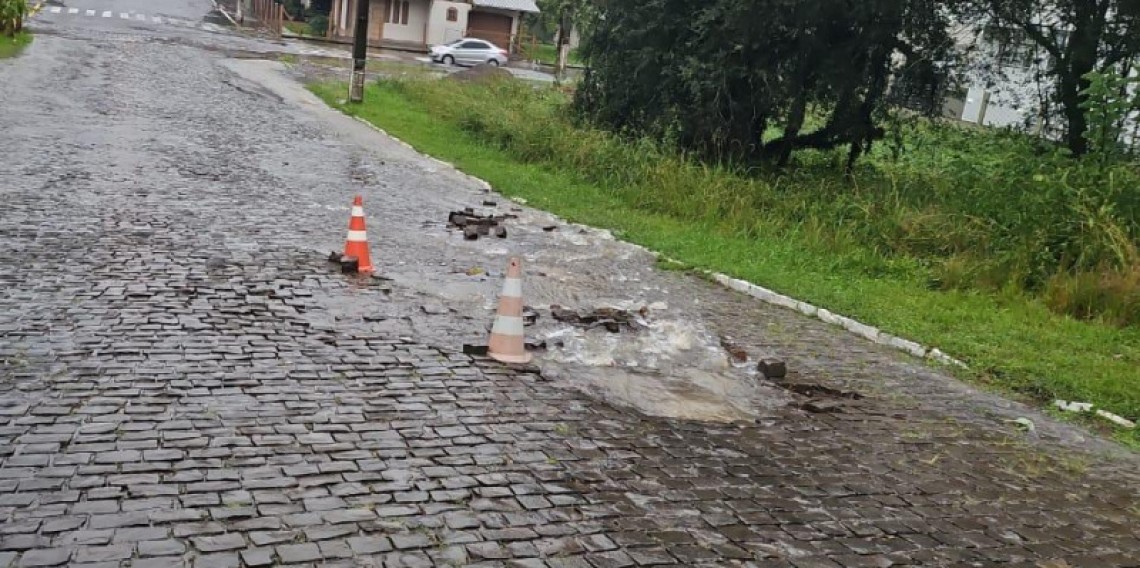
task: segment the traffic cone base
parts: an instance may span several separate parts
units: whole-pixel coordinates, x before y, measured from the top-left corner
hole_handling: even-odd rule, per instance
[[[525,332],[522,311],[523,306],[521,272],[521,261],[517,257],[510,259],[500,299],[496,318],[492,327],[488,348],[488,356],[501,362],[518,364],[529,363],[533,357],[526,352],[524,340]]]
[[[353,203],[344,252],[344,256],[358,258],[358,272],[373,272],[374,268],[370,260],[362,201],[362,197],[357,194]]]

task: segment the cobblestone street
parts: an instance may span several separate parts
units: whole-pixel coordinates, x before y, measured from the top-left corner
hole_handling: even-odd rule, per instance
[[[91,35],[59,30],[39,36],[24,56],[0,64],[0,360],[0,567],[75,566],[497,566],[612,567],[662,565],[842,567],[887,566],[1140,566],[1140,460],[1125,450],[1024,407],[963,386],[945,374],[789,311],[762,306],[693,277],[655,272],[646,257],[626,273],[673,295],[670,302],[729,327],[751,349],[779,354],[819,392],[860,391],[836,409],[805,406],[800,393],[757,384],[752,396],[781,403],[757,406],[747,419],[704,421],[653,416],[564,384],[573,367],[555,375],[463,355],[460,346],[483,337],[489,312],[480,300],[426,317],[423,305],[450,296],[421,275],[432,270],[459,278],[472,263],[497,268],[477,286],[493,295],[505,251],[479,250],[438,226],[450,210],[484,197],[475,183],[363,127],[337,129],[274,90],[235,71],[226,54],[135,30]],[[374,257],[387,280],[347,278],[325,262],[327,251],[341,247],[352,195],[364,193]],[[570,243],[540,240],[542,229],[511,226],[512,239],[533,251],[527,259],[553,276]],[[1008,421],[1029,415],[1039,433],[1027,436]],[[552,283],[534,282],[536,291],[555,296]]]

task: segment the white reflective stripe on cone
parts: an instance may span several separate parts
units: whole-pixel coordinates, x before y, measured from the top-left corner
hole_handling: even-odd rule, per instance
[[[347,233],[347,237],[346,240],[356,242],[364,242],[367,240],[366,231],[349,230]]]
[[[351,217],[363,217],[364,215],[363,208],[360,206],[353,206],[351,212]]]
[[[524,336],[524,323],[522,317],[514,316],[498,316],[493,325],[492,334],[511,336]]]
[[[522,298],[522,284],[521,279],[513,278],[506,278],[503,285],[502,296],[507,297],[518,298]]]

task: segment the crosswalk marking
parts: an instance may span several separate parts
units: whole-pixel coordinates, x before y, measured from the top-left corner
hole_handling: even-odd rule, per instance
[[[118,18],[125,20],[133,20],[141,22],[151,21],[155,24],[159,24],[195,28],[211,31],[225,31],[223,27],[207,22],[200,22],[175,18],[161,17],[157,15],[149,15],[141,13],[118,12]],[[91,17],[114,18],[117,13],[111,10],[99,11],[95,9],[66,8],[68,7],[53,6],[46,8],[43,13],[62,14]]]

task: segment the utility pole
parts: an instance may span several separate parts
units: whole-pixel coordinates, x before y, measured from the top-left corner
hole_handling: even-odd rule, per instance
[[[565,77],[567,61],[570,47],[570,33],[572,25],[571,20],[571,8],[563,6],[561,11],[559,20],[558,41],[555,68],[555,84],[561,84]]]
[[[356,21],[354,33],[353,64],[349,94],[349,102],[358,103],[362,102],[365,80],[365,70],[366,62],[369,0],[357,0],[356,7]]]

